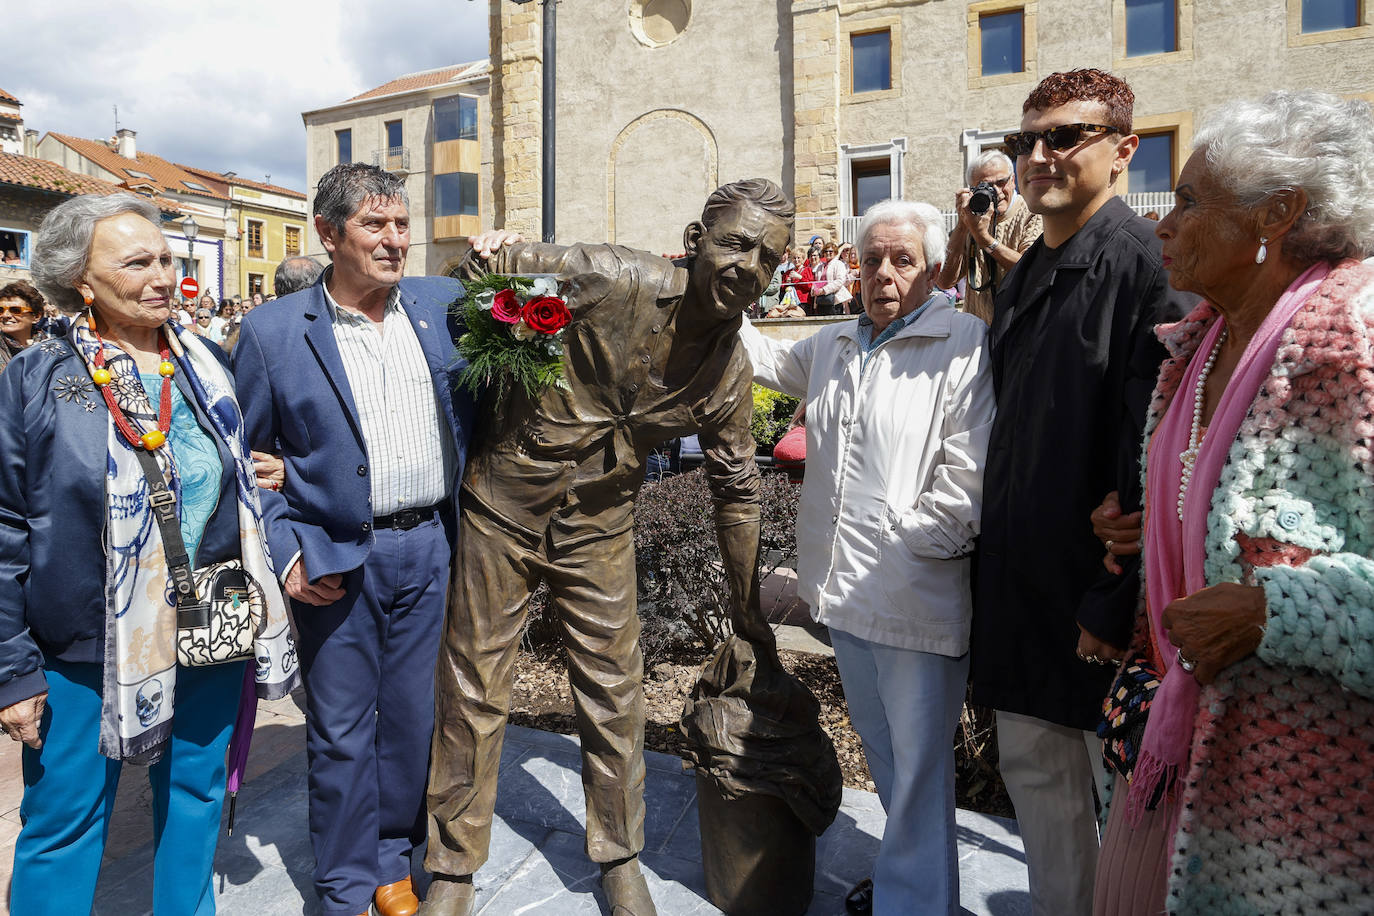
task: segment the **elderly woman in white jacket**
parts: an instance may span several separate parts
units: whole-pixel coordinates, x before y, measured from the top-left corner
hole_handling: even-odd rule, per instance
[[[802,342],[771,341],[747,324],[741,331],[759,383],[803,399],[807,416],[806,470],[798,517],[799,590],[818,622],[828,625],[850,711],[888,818],[874,870],[873,912],[883,914],[958,913],[958,872],[955,841],[953,740],[967,677],[971,607],[969,555],[978,531],[985,455],[995,407],[983,321],[956,311],[950,299],[934,287],[947,239],[939,212],[929,204],[888,200],[872,206],[859,226],[862,317],[829,326]]]

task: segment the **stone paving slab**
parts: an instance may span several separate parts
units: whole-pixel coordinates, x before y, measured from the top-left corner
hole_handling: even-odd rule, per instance
[[[478,911],[483,916],[600,914],[605,910],[595,865],[586,859],[583,847],[584,814],[577,739],[511,725],[506,734],[490,860],[476,875]],[[216,859],[215,888],[219,913],[229,916],[313,916],[320,912],[311,884],[312,856],[308,840],[303,718],[297,701],[285,700],[264,705],[257,728],[249,781],[240,796],[234,836],[222,836]],[[661,916],[695,916],[720,912],[707,901],[701,865],[694,778],[675,756],[646,753],[646,849],[641,858]],[[961,810],[957,813],[963,908],[966,913],[1015,916],[1030,913],[1024,858],[1014,822]],[[137,768],[126,768],[93,913],[99,916],[134,916],[151,912],[152,853],[150,817],[146,808],[146,779]],[[842,916],[844,893],[870,871],[885,820],[875,794],[845,789],[841,814],[818,843],[815,892],[810,914]],[[7,884],[17,826],[18,755],[8,748],[0,751],[0,798],[9,809],[0,814],[0,880]]]

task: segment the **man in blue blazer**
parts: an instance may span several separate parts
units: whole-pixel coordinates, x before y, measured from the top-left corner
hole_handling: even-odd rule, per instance
[[[460,362],[446,308],[462,288],[449,278],[402,278],[409,241],[408,199],[401,180],[371,165],[339,165],[321,177],[314,203],[315,226],[333,263],[314,285],[245,315],[234,357],[236,383],[252,448],[282,455],[286,477],[280,492],[263,492],[271,555],[292,603],[306,693],[311,838],[316,860],[315,883],[324,914],[354,916],[375,903],[382,916],[409,916],[419,906],[411,885],[411,853],[424,837],[424,800],[433,712],[433,676],[441,630],[460,483],[474,406],[456,385]]]

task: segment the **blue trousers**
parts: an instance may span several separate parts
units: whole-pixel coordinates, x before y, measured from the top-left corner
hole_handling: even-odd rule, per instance
[[[433,683],[445,603],[452,544],[438,518],[408,530],[376,530],[374,547],[362,567],[344,575],[345,595],[335,604],[320,607],[293,602],[307,703],[307,744],[310,834],[316,861],[314,884],[326,915],[365,913],[377,888],[406,878],[411,872],[410,854],[424,839],[425,792],[434,713]]]
[[[917,914],[957,914],[959,910],[959,882],[955,820],[953,739],[964,697],[969,655],[954,658],[877,644],[831,628],[830,634],[850,716],[864,746],[865,755],[887,818],[873,874],[875,916],[913,916]]]
[[[102,670],[99,664],[67,663],[49,659],[44,663],[48,686],[47,706],[40,728],[42,749],[23,748],[22,765],[25,789],[20,811],[23,826],[16,843],[10,906],[13,914],[66,916],[91,910],[122,764],[98,752]],[[147,769],[152,790],[155,847],[153,893],[154,912],[162,916],[214,914],[212,872],[225,788],[225,755],[236,715],[244,674],[244,662],[177,670],[172,736],[163,758]]]

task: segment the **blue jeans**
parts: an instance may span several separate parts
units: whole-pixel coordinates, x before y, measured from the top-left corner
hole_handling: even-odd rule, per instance
[[[25,790],[20,810],[23,827],[16,842],[11,901],[12,913],[62,916],[91,910],[122,764],[99,754],[102,665],[45,660],[49,696],[40,729],[43,747],[22,749],[22,765]],[[152,790],[155,847],[153,893],[154,913],[172,916],[214,914],[212,872],[225,788],[225,756],[239,702],[245,662],[208,667],[177,669],[172,736],[162,758],[147,769]]]
[[[953,738],[965,692],[969,655],[956,658],[880,645],[831,628],[830,634],[850,715],[859,736],[887,819],[873,874],[875,916],[959,913],[959,882],[955,823]]]

